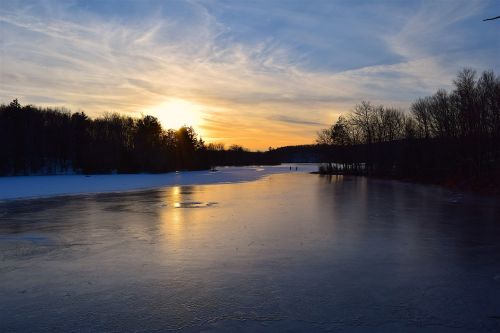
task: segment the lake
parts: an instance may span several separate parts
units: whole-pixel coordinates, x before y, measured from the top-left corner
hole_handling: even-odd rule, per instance
[[[253,181],[230,184],[175,186],[136,192],[84,195],[0,202],[0,331],[91,331],[132,332],[177,330],[186,332],[209,331],[226,332],[291,331],[378,332],[484,332],[500,330],[500,203],[498,199],[451,192],[439,187],[356,177],[324,177],[310,174],[285,173],[275,174]]]

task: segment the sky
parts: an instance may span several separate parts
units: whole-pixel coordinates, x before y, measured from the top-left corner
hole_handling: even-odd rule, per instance
[[[150,114],[157,117],[166,128],[178,128],[184,124],[192,125],[205,141],[239,144],[254,150],[289,145],[314,143],[317,130],[328,126],[362,100],[406,109],[418,97],[429,95],[441,88],[450,89],[456,73],[464,67],[500,72],[500,20],[483,22],[484,18],[500,15],[500,1],[449,0],[409,1],[233,0],[166,1],[96,0],[33,1],[0,0],[0,103],[8,103],[16,97],[21,104],[62,107],[96,116],[112,111],[134,116]]]

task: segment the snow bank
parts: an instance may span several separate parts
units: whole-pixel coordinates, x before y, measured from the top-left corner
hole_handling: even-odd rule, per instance
[[[306,172],[317,171],[317,164],[287,164],[276,166],[234,167],[219,167],[216,172],[208,171],[190,171],[159,174],[129,174],[107,175],[93,175],[89,176],[81,175],[32,176],[0,177],[0,200],[52,196],[125,191],[177,185],[192,185],[241,182],[255,180],[270,174],[294,172]]]

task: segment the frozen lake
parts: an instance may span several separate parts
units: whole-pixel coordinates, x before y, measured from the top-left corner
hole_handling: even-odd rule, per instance
[[[173,186],[138,192],[98,194],[0,202],[0,332],[106,331],[110,332],[187,331],[247,332],[266,331],[407,332],[484,332],[500,330],[500,202],[496,199],[456,194],[437,187],[351,177],[326,177],[296,173],[277,173],[253,181],[227,184]]]

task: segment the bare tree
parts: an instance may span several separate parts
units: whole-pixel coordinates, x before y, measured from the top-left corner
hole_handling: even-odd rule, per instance
[[[412,104],[410,108],[413,115],[416,121],[418,129],[419,135],[420,136],[425,138],[429,138],[431,133],[431,128],[430,103],[431,103],[430,98],[426,97],[427,98],[419,98]]]
[[[351,114],[350,120],[353,125],[361,130],[363,137],[364,143],[370,144],[374,142],[375,108],[371,103],[367,101],[362,101],[361,104],[355,105],[354,109]]]
[[[488,21],[493,20],[500,19],[500,16],[496,16],[496,17],[489,18],[482,20],[484,21]]]

